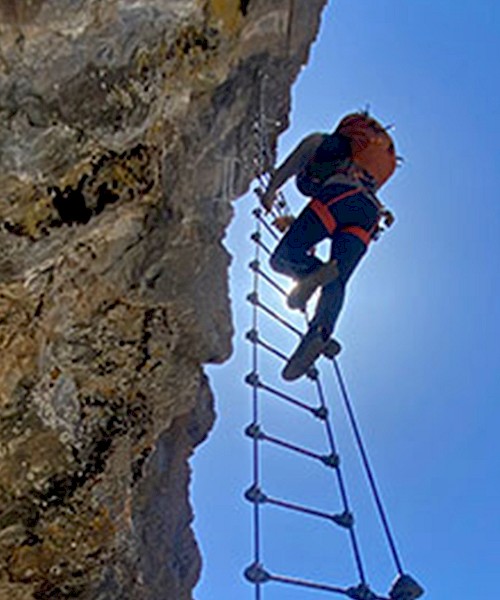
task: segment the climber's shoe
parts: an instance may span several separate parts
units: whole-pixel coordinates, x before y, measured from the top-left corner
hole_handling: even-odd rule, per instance
[[[327,347],[330,341],[329,337],[326,336],[321,328],[314,327],[309,329],[287,362],[282,372],[282,376],[285,380],[290,381],[297,379],[307,373],[309,369],[314,363],[317,358],[322,354]]]
[[[289,308],[293,309],[304,310],[309,299],[318,287],[326,285],[338,277],[339,274],[336,260],[332,260],[320,266],[320,267],[313,272],[301,278],[288,295],[287,302]]]
[[[325,357],[329,359],[334,359],[341,352],[342,348],[341,344],[336,340],[334,338],[330,338],[327,342],[322,352]]]
[[[409,574],[400,574],[393,583],[389,593],[390,600],[415,600],[425,594],[423,589]]]

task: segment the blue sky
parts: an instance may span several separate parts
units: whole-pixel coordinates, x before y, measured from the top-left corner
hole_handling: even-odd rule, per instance
[[[428,600],[471,600],[492,595],[500,568],[500,502],[499,293],[497,236],[500,228],[500,112],[498,66],[500,54],[500,4],[495,0],[336,0],[325,11],[321,33],[308,64],[294,88],[290,129],[280,138],[280,160],[307,132],[331,130],[343,114],[370,104],[372,112],[385,123],[395,122],[396,149],[407,161],[380,194],[397,216],[395,227],[373,246],[349,285],[347,301],[336,332],[344,347],[340,360],[406,569],[425,585]],[[251,322],[250,309],[244,299],[252,284],[246,267],[254,251],[247,238],[253,225],[248,216],[255,200],[250,195],[237,202],[236,215],[226,241],[234,258],[231,274],[231,294],[237,332],[234,357],[224,366],[207,368],[217,397],[218,422],[210,437],[194,456],[193,500],[196,516],[195,527],[204,558],[204,573],[195,593],[197,600],[253,599],[253,588],[243,580],[242,571],[251,561],[252,507],[241,498],[251,481],[251,443],[241,433],[251,419],[251,393],[241,380],[250,369],[250,348],[242,339]],[[264,558],[269,570],[344,585],[357,583],[346,535],[327,524],[264,506]],[[334,383],[326,380],[337,439],[371,585],[379,593],[387,592],[394,572],[383,542]],[[269,492],[334,512],[339,508],[332,474],[309,462],[271,450],[265,454],[263,477]],[[263,413],[267,428],[316,447],[324,441],[318,425],[284,406],[267,402]],[[264,589],[264,600],[322,598],[326,594],[268,585]],[[294,341],[269,328],[272,340],[290,350]],[[304,204],[291,185],[286,192],[296,213]],[[279,364],[267,358],[263,370],[278,381]]]

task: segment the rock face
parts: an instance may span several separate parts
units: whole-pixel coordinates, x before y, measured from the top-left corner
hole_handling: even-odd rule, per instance
[[[246,191],[255,171],[254,122],[259,119],[266,129],[265,145],[271,157],[277,136],[287,125],[290,87],[309,51],[325,0],[0,0],[0,479],[0,599],[188,600],[199,575],[200,559],[190,526],[192,515],[188,500],[189,456],[210,430],[214,418],[212,396],[202,369],[203,363],[224,361],[230,355],[232,331],[227,279],[230,258],[221,241],[231,218],[231,201]]]

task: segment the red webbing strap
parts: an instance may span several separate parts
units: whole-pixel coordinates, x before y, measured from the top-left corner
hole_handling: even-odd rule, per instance
[[[353,188],[331,199],[324,205],[319,199],[312,199],[308,207],[319,217],[330,235],[332,235],[337,226],[337,222],[329,210],[328,207],[337,202],[345,198],[355,195],[361,191],[363,191],[359,188]]]
[[[330,235],[332,235],[336,228],[337,224],[335,219],[330,212],[327,206],[317,199],[313,199],[308,205],[311,210],[317,215],[327,230]]]
[[[367,247],[372,238],[373,231],[367,231],[362,228],[358,226],[349,226],[345,227],[340,230],[344,233],[348,233],[354,235],[360,239]]]
[[[331,199],[327,202],[327,206],[330,206],[335,203],[343,199],[357,194],[360,192],[362,192],[362,188],[356,188],[349,190]]]
[[[316,199],[311,200],[309,207],[318,216],[330,235],[337,229],[337,223],[330,211],[328,207],[337,202],[345,198],[355,195],[361,191],[359,188],[354,188],[343,193],[331,199],[324,205],[320,200]],[[369,231],[366,230],[359,226],[352,225],[342,228],[340,231],[354,235],[360,239],[367,247],[372,239],[372,237],[376,226]]]

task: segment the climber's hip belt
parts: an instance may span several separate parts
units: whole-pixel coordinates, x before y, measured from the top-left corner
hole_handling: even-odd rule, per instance
[[[356,236],[366,245],[370,243],[378,223],[378,208],[374,203],[364,192],[362,188],[336,184],[324,188],[318,198],[312,199],[308,206],[322,222],[331,237],[335,233],[346,233]]]

